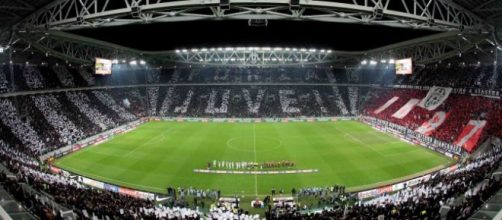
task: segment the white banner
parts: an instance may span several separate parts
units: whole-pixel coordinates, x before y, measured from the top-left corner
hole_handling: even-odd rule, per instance
[[[418,99],[410,99],[408,102],[391,116],[399,119],[403,119],[417,104],[420,100]]]
[[[373,112],[376,114],[378,114],[386,109],[391,105],[396,102],[399,98],[399,97],[394,96],[396,97],[394,97],[390,99],[383,105]]]
[[[461,146],[469,152],[470,152],[475,148],[485,126],[487,122],[488,121],[482,120],[470,120],[469,122],[464,128],[462,132],[457,138],[457,139],[454,143],[455,145],[460,146]]]
[[[448,115],[448,114],[442,111],[438,111],[440,112],[436,112],[432,118],[425,122],[418,128],[415,131],[425,135],[430,136],[432,133],[434,131],[445,121]]]
[[[443,87],[439,87],[433,86],[429,91],[427,95],[424,99],[422,99],[419,105],[421,107],[426,109],[430,111],[434,110],[444,102],[449,96],[452,90],[452,88]]]

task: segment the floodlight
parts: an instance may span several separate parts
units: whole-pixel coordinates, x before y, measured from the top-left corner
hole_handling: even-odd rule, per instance
[[[371,60],[370,63],[370,65],[376,65],[378,63],[374,60]]]
[[[128,63],[131,65],[137,65],[137,61],[135,60],[133,60]]]
[[[143,60],[141,60],[140,63],[141,65],[145,65],[147,63]]]
[[[362,66],[363,65],[366,65],[368,63],[367,60],[365,60],[361,61]]]
[[[394,64],[395,62],[395,60],[393,59],[389,59],[389,64]]]

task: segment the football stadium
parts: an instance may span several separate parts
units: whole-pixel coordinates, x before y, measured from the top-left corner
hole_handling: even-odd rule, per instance
[[[502,219],[502,0],[490,0],[152,0],[0,0],[0,220],[113,220],[117,219],[214,220],[345,220],[378,219],[463,220]]]

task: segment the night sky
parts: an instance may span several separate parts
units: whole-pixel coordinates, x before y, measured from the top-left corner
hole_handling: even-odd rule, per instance
[[[301,47],[312,48],[322,48],[338,50],[357,51],[371,49],[436,33],[431,31],[396,28],[374,25],[347,24],[307,21],[290,21],[268,20],[268,27],[248,27],[248,20],[228,20],[224,21],[198,21],[167,23],[133,25],[93,29],[84,29],[71,32],[73,33],[141,50],[152,51],[170,50],[184,48],[239,46]]]

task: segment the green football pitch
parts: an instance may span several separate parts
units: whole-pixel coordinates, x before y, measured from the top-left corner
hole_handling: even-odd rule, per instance
[[[424,148],[406,143],[386,134],[376,131],[369,126],[357,121],[339,121],[333,122],[249,123],[158,122],[149,122],[128,133],[116,136],[107,142],[78,151],[55,161],[56,166],[71,172],[94,179],[118,185],[152,192],[165,193],[167,187],[193,187],[201,189],[220,189],[223,195],[245,195],[249,196],[269,194],[272,188],[283,189],[288,192],[293,188],[331,186],[335,184],[345,185],[349,191],[366,189],[404,180],[448,166],[453,161],[439,154]],[[264,162],[289,160],[296,164],[290,170],[311,169],[318,169],[318,173],[286,174],[209,174],[195,173],[193,169],[206,169],[209,162],[216,161],[229,161]]]

